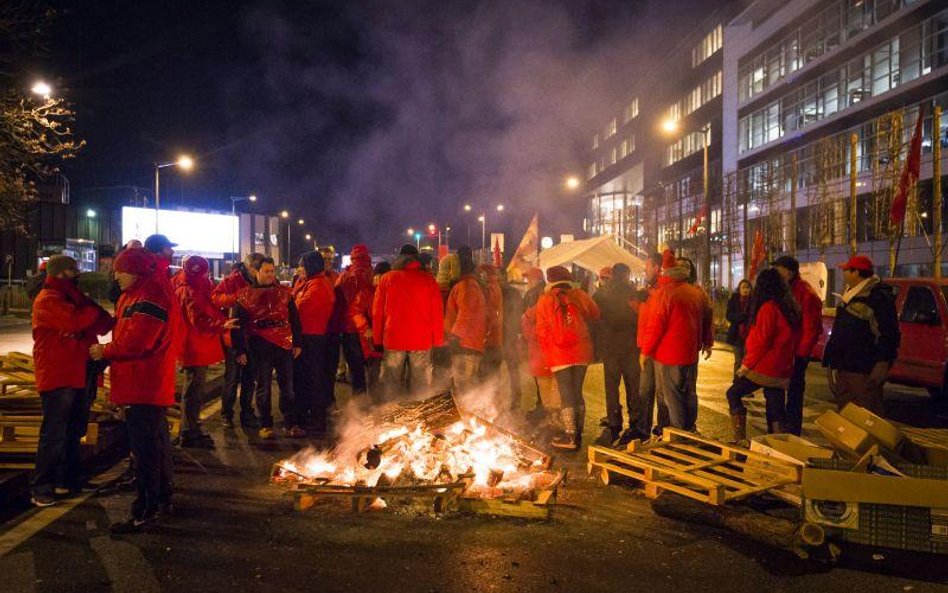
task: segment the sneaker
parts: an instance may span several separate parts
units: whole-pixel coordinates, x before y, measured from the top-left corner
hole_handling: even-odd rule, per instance
[[[48,507],[53,506],[57,503],[57,499],[53,495],[47,494],[38,493],[34,493],[31,497],[31,504],[39,508],[44,508]]]
[[[221,416],[221,424],[223,428],[227,429],[231,429],[235,428],[235,424],[232,416]]]
[[[241,414],[240,418],[240,422],[242,427],[251,428],[259,428],[260,424],[259,419],[253,414]]]
[[[610,427],[607,425],[603,430],[600,436],[596,439],[595,444],[602,446],[611,446],[619,437],[621,432],[621,428],[614,427]]]
[[[625,449],[628,445],[628,444],[634,440],[638,440],[643,441],[648,440],[648,437],[644,436],[635,429],[629,428],[624,430],[614,442],[613,447],[620,449]]]
[[[184,437],[181,440],[180,446],[184,448],[207,449],[211,450],[215,448],[215,444],[211,436],[203,432],[196,435]]]
[[[579,440],[575,434],[565,433],[564,434],[553,439],[550,444],[553,448],[569,451],[577,451],[580,447]]]
[[[96,492],[96,488],[86,485],[82,486],[64,487],[56,487],[54,491],[55,495],[68,498]]]
[[[116,534],[130,534],[139,533],[152,530],[158,526],[158,515],[155,511],[141,518],[135,517],[129,517],[126,521],[112,524],[110,528],[111,533]]]
[[[258,432],[258,437],[263,440],[272,440],[275,436],[274,432],[272,428],[268,428],[260,428]]]
[[[297,426],[292,426],[284,429],[284,435],[293,438],[305,438],[307,434],[305,430]]]

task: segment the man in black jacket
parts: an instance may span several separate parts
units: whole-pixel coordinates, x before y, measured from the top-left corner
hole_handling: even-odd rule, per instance
[[[839,267],[843,269],[846,290],[840,298],[831,335],[825,348],[823,364],[836,371],[836,398],[839,409],[851,401],[879,415],[883,415],[883,388],[888,372],[897,356],[900,340],[899,326],[892,289],[873,273],[873,263],[868,257],[857,255]]]
[[[622,410],[619,399],[620,380],[624,383],[630,430],[628,436],[633,437],[632,412],[636,409],[640,375],[639,354],[636,343],[637,327],[637,315],[632,304],[636,297],[636,292],[630,281],[630,269],[627,265],[620,263],[612,267],[612,278],[593,297],[600,309],[602,316],[597,328],[598,355],[603,360],[607,416],[605,430],[600,440],[610,444],[620,439],[623,425]]]

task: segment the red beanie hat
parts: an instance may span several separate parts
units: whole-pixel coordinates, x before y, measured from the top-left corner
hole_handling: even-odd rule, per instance
[[[555,266],[548,269],[546,273],[547,279],[549,283],[567,282],[573,280],[570,271],[566,268],[562,266]]]
[[[184,266],[184,270],[187,275],[194,276],[206,276],[209,271],[209,262],[204,257],[193,255],[187,258]]]
[[[350,259],[353,261],[359,260],[366,261],[366,260],[370,261],[371,257],[368,246],[364,244],[357,244],[353,246],[350,255]]]
[[[138,276],[148,275],[155,271],[157,264],[156,256],[142,248],[130,248],[122,251],[116,258],[113,263],[113,269],[118,272],[132,274]]]
[[[674,253],[671,249],[666,249],[662,255],[662,269],[667,270],[673,268],[677,266],[677,261]]]

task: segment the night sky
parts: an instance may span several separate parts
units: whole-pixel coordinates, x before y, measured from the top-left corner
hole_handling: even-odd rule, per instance
[[[50,2],[64,10],[47,41],[50,53],[32,65],[37,75],[51,79],[77,110],[76,128],[89,147],[63,170],[72,182],[73,201],[82,202],[94,187],[136,185],[151,190],[154,161],[172,161],[182,151],[196,156],[198,169],[184,178],[172,169],[162,173],[162,205],[228,209],[230,195],[259,194],[258,210],[274,213],[285,208],[305,220],[318,239],[348,249],[354,242],[368,242],[374,250],[387,251],[398,245],[406,228],[434,222],[453,226],[455,247],[471,222],[473,243],[479,243],[479,224],[462,210],[463,203],[508,207],[503,217],[491,217],[489,230],[508,231],[508,241],[516,242],[534,211],[540,211],[542,234],[581,230],[582,200],[566,194],[560,183],[567,174],[581,172],[591,134],[626,97],[637,73],[662,52],[662,42],[701,19],[686,9],[695,2],[630,0],[307,1],[267,2],[86,0],[81,2]]]

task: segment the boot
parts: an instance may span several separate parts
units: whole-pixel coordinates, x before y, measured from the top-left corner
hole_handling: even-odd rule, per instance
[[[579,439],[575,429],[576,425],[576,412],[575,408],[570,407],[561,409],[560,414],[564,428],[564,431],[562,435],[553,439],[550,443],[552,447],[566,450],[575,451],[579,449]]]
[[[732,428],[732,443],[742,446],[746,446],[747,442],[746,426],[747,422],[746,412],[742,414],[731,414]]]
[[[768,434],[783,434],[787,432],[787,427],[785,423],[778,421],[768,422]]]

